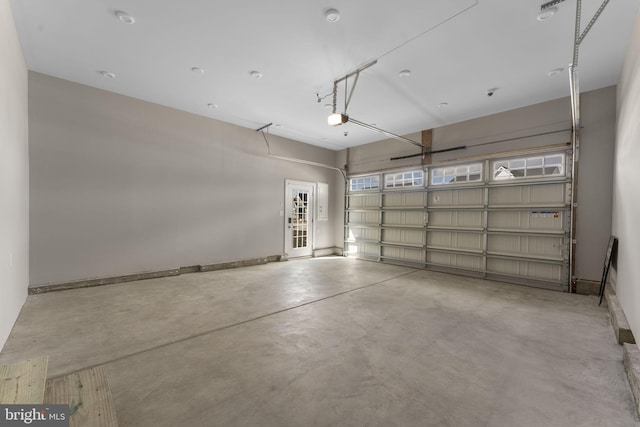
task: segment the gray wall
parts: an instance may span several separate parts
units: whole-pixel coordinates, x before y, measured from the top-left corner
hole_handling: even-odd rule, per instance
[[[335,200],[336,187],[342,180],[338,171],[267,158],[267,147],[261,135],[255,131],[40,74],[29,73],[31,197],[31,284],[63,282],[96,277],[107,277],[172,268],[282,254],[284,250],[284,218],[278,214],[283,209],[285,179],[330,183],[330,200]],[[335,152],[272,136],[271,153],[335,165]],[[330,222],[316,222],[315,248],[335,247],[336,203],[330,203]]]
[[[615,115],[616,87],[610,87],[582,94],[582,138],[578,192],[579,207],[577,225],[576,274],[578,279],[600,281],[604,253],[610,232],[613,153],[615,134]],[[433,155],[433,163],[450,161],[489,154],[566,143],[571,141],[571,118],[570,101],[568,97],[433,129],[433,150],[437,150],[466,145],[468,149]],[[355,174],[421,165],[421,158],[391,161],[391,157],[415,154],[419,150],[412,145],[394,140],[386,140],[345,150],[340,155],[344,160],[348,158],[349,172]],[[406,136],[415,141],[420,141],[420,133]],[[532,135],[539,136],[523,138]]]
[[[433,155],[433,162],[450,161],[494,153],[548,145],[566,143],[570,141],[570,131],[562,131],[570,128],[571,123],[569,98],[552,101],[458,123],[433,129],[433,151],[466,145],[468,149]],[[421,158],[392,161],[388,160],[392,157],[414,154],[420,151],[415,146],[395,140],[386,140],[353,148],[348,151],[350,173],[359,173],[374,170],[380,170],[407,167],[421,164]],[[547,133],[555,131],[561,132],[525,139],[513,139],[530,135]],[[417,133],[406,136],[415,141],[420,141],[421,135]],[[490,143],[498,140],[508,140],[501,143]]]
[[[576,274],[578,278],[596,281],[601,281],[603,263],[611,230],[613,173],[613,162],[615,142],[616,100],[616,86],[596,91],[581,94],[581,125],[582,129],[579,162],[578,203],[577,220]]]
[[[15,28],[8,0],[0,0],[0,200],[0,284],[0,348],[4,345],[13,325],[26,298],[29,278],[29,186],[28,139],[27,70]]]
[[[613,196],[613,220],[612,225],[613,233],[620,239],[616,266],[612,272],[615,280],[619,300],[634,333],[637,337],[640,329],[640,165],[640,15],[639,13],[618,84],[617,123]]]

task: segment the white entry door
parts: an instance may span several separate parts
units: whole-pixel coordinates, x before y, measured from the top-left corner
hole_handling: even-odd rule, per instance
[[[313,249],[313,209],[314,191],[315,185],[312,183],[286,180],[285,213],[285,252],[291,257],[298,257],[311,256]]]

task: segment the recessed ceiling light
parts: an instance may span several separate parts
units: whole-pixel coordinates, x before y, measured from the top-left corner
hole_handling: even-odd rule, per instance
[[[406,78],[410,76],[411,75],[411,71],[407,69],[400,71],[398,75],[399,75],[400,78]]]
[[[131,24],[135,23],[135,18],[127,13],[122,11],[116,11],[116,15],[120,21],[126,24]]]
[[[333,8],[331,8],[325,11],[325,17],[328,22],[333,23],[337,22],[340,18],[340,14],[338,10]]]
[[[277,128],[281,128],[284,126],[281,124],[275,124],[274,127]]]
[[[260,79],[264,76],[260,72],[255,70],[250,72],[250,76],[254,78],[255,79]]]
[[[540,11],[540,12],[537,17],[537,20],[542,21],[548,20],[549,19],[554,16],[558,9],[557,7],[550,7]]]
[[[191,68],[191,71],[197,74],[202,74],[204,73],[204,69],[200,67],[196,66],[195,66]]]
[[[104,77],[109,79],[113,79],[117,76],[114,73],[106,71],[100,71],[100,74]]]
[[[218,107],[218,105],[213,103],[209,103],[208,102],[207,107],[213,109],[217,109]]]
[[[437,105],[438,108],[444,108],[448,107],[449,104],[446,102],[442,102]]]
[[[554,76],[563,72],[564,70],[564,68],[557,68],[548,72],[548,76]]]
[[[328,103],[323,105],[325,106],[323,107],[328,108],[333,108],[333,104]]]

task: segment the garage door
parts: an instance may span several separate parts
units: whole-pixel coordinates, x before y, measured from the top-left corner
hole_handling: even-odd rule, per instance
[[[424,168],[350,177],[345,216],[345,246],[349,255],[361,258],[459,273],[566,291],[569,281],[570,214],[571,189],[569,152],[548,151],[516,156],[490,158],[455,164],[435,165]]]

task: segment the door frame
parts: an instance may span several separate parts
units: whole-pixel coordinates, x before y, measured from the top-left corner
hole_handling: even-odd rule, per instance
[[[303,181],[299,180],[285,179],[284,206],[285,204],[284,215],[284,225],[283,252],[291,258],[313,256],[313,252],[315,248],[315,228],[316,214],[315,210],[316,200],[316,194],[317,190],[315,182]],[[307,241],[310,242],[308,252],[303,255],[295,255],[288,252],[292,250],[291,245],[289,244],[291,237],[288,225],[288,219],[291,213],[291,206],[287,203],[291,186],[309,187],[310,191],[308,211],[309,222],[308,220]]]

